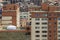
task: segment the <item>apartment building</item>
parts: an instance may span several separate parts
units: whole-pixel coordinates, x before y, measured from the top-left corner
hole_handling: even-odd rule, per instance
[[[2,17],[2,28],[4,28],[4,30],[7,26],[12,25],[16,26],[17,28],[20,27],[20,18],[19,14],[20,16],[19,10],[19,6],[15,4],[8,4],[3,6]]]
[[[53,5],[49,5],[44,3],[42,6],[40,11],[33,11],[29,12],[31,13],[31,40],[60,40],[60,27],[59,29],[60,25],[60,6]]]
[[[30,21],[30,13],[28,12],[20,12],[20,28],[21,30],[25,30],[30,31],[30,26],[31,28]]]
[[[20,26],[23,28],[25,28],[27,24],[29,14],[28,16],[29,13],[27,12],[20,12]]]
[[[31,16],[32,20],[30,21],[32,22],[31,27],[31,40],[47,40],[47,36],[48,28],[48,21],[46,20],[48,20],[47,16],[47,12],[43,11],[35,11],[31,12],[32,15]],[[42,16],[43,15],[45,16]]]

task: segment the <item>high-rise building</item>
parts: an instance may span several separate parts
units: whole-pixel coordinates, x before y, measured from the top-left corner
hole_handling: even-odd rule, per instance
[[[31,12],[32,16],[31,14],[31,20],[32,18],[31,23],[32,23],[31,26],[31,40],[49,40],[47,39],[48,37],[48,32],[47,34],[48,30],[48,20],[47,22],[48,18],[45,16],[47,16],[47,12],[43,11],[35,11]],[[42,15],[43,15],[43,16],[42,17]]]
[[[44,3],[42,6],[42,9],[39,11],[33,11],[29,12],[31,13],[31,40],[60,40],[60,6],[54,6],[56,5],[51,6],[53,5],[48,5]]]

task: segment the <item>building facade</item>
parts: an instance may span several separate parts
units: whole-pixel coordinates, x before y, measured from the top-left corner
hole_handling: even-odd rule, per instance
[[[28,12],[20,12],[20,30],[25,30],[30,31],[30,26],[31,28],[30,21],[30,13]]]
[[[59,21],[60,17],[60,9],[59,11],[60,7],[60,6],[58,6],[52,5],[54,6],[51,5],[43,4],[41,10],[39,11],[33,11],[29,12],[31,13],[31,40],[60,40],[60,35],[59,37],[60,33],[60,29],[59,31],[60,27],[59,29],[60,25],[59,22],[60,24],[60,19]]]
[[[3,6],[2,17],[2,27],[5,28],[10,25],[14,25],[18,27],[21,27],[19,26],[20,24],[20,18],[19,14],[20,16],[19,10],[19,6],[15,4],[8,4]]]
[[[34,11],[36,12],[31,12],[32,16],[31,14],[32,19],[31,22],[32,22],[31,27],[31,40],[49,40],[47,39],[47,35],[48,33],[47,34],[48,30],[48,20],[47,22],[48,18],[46,16],[47,16],[46,12],[42,11],[38,12]],[[43,14],[44,16],[42,16]]]

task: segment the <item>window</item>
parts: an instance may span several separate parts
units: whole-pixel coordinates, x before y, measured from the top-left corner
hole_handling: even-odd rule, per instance
[[[60,29],[60,26],[57,27]]]
[[[47,29],[47,27],[42,27],[42,29]]]
[[[19,17],[22,18],[22,16]]]
[[[60,37],[60,35],[57,36]]]
[[[2,16],[2,9],[0,9],[0,16]]]
[[[37,22],[36,21],[36,25],[39,25],[41,23]]]
[[[60,25],[60,22],[59,23]]]
[[[34,19],[37,20],[41,20],[38,18]]]
[[[40,31],[35,31],[36,33],[40,33]]]
[[[47,35],[42,35],[42,37],[47,37]]]
[[[60,20],[60,18],[57,19]]]
[[[51,35],[48,36],[51,37]]]
[[[31,21],[31,18],[30,19]]]
[[[47,31],[42,31],[42,33],[47,33]]]
[[[0,17],[1,20],[3,18],[1,17]]]
[[[29,22],[29,25],[31,25],[31,22]]]
[[[47,14],[43,14],[43,16],[47,16]]]
[[[35,29],[40,29],[40,27],[35,27]]]
[[[41,15],[37,13],[35,14],[37,17]]]
[[[60,31],[57,32],[60,33]]]
[[[45,25],[48,23],[46,22],[41,23],[44,25]]]
[[[47,20],[47,18],[42,18],[42,20]]]
[[[26,18],[26,16],[23,17]]]
[[[40,35],[36,35],[36,37],[40,37]]]

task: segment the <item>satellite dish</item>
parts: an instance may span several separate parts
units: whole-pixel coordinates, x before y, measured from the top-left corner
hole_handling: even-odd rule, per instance
[[[12,25],[10,25],[6,27],[8,28],[6,29],[11,30],[16,30],[16,26]]]

